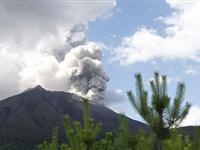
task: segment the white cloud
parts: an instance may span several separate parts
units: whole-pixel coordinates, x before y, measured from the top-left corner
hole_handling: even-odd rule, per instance
[[[96,101],[102,104],[102,100],[104,99],[104,93],[106,89],[106,84],[109,79],[108,78],[102,67],[101,60],[102,55],[101,54],[101,47],[91,42],[84,45],[79,46],[72,49],[66,54],[64,60],[60,62],[53,56],[48,54],[29,53],[22,58],[23,66],[19,72],[20,82],[19,86],[22,91],[29,87],[35,86],[40,84],[47,88],[51,90],[57,90],[68,91],[79,94],[79,95],[88,97],[91,100]]]
[[[111,90],[107,90],[106,92],[105,99],[105,105],[109,107],[109,106],[124,102],[124,101],[128,101],[127,98],[126,93],[124,92],[120,89],[115,89]]]
[[[188,74],[195,76],[199,74],[199,72],[198,71],[191,68],[189,68],[185,70],[185,73]]]
[[[122,10],[118,8],[115,7],[115,9],[113,9],[108,12],[100,17],[100,19],[105,21],[110,19],[117,15],[118,14],[122,13]],[[113,5],[115,6],[118,4],[114,3]]]
[[[200,16],[200,11],[199,7],[200,5],[200,1],[193,1],[189,3],[181,1],[167,0],[167,2],[173,10],[172,15],[168,17],[159,17],[159,18],[165,26],[165,35],[162,37],[156,29],[148,29],[144,27],[139,28],[133,35],[125,37],[122,40],[121,46],[117,47],[114,51],[114,56],[112,60],[119,61],[121,64],[126,65],[133,64],[139,62],[143,62],[151,60],[158,58],[167,59],[189,59],[197,61],[200,61],[200,41],[199,43],[200,35],[200,29],[199,31],[200,24],[200,20],[198,19]]]
[[[86,0],[80,1],[46,1],[42,0],[34,2],[35,1],[26,1],[12,0],[11,2],[7,1],[0,2],[0,21],[1,19],[0,30],[1,35],[0,39],[0,43],[8,41],[13,44],[30,49],[35,49],[39,41],[48,40],[55,40],[63,42],[64,38],[61,36],[65,36],[65,31],[71,29],[75,24],[86,23],[89,21],[93,21],[99,17],[103,15],[108,11],[113,8],[113,4],[116,0],[112,0],[108,2],[101,0],[95,3],[90,3]],[[63,40],[59,39],[60,36]]]
[[[192,106],[189,113],[186,118],[183,122],[181,126],[197,125],[199,126],[200,124],[200,114],[199,116],[200,112],[200,107],[196,106]]]
[[[50,90],[62,90],[75,92],[88,97],[94,100],[99,99],[101,104],[108,79],[101,65],[101,47],[98,43],[94,43],[87,40],[85,33],[87,29],[87,23],[95,20],[111,10],[113,8],[115,0],[112,0],[108,2],[103,1],[93,2],[89,3],[87,0],[79,1],[45,1],[41,0],[36,2],[32,1],[22,1],[14,0],[10,1],[4,1],[0,2],[0,34],[0,64],[1,68],[0,75],[0,98],[2,99],[13,94],[15,94],[27,88],[40,84]]]
[[[196,65],[198,66],[192,65],[194,66],[190,66],[186,67],[185,72],[185,73],[189,75],[196,76],[200,74],[200,67],[199,69],[200,66]]]
[[[106,107],[110,108],[112,110],[117,113],[122,113],[126,115],[126,116],[135,120],[137,120],[143,122],[145,121],[135,112],[135,111],[128,99],[128,97],[125,92],[120,89],[114,89],[112,90],[107,90],[106,93],[105,99],[105,103],[104,103]]]

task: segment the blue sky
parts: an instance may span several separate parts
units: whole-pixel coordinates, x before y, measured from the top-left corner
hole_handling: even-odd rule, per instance
[[[153,29],[157,30],[159,36],[165,36],[165,31],[166,25],[159,21],[158,18],[161,17],[165,18],[172,15],[175,10],[167,3],[163,0],[164,1],[156,1],[144,2],[122,1],[118,1],[116,6],[109,17],[105,19],[101,18],[89,24],[88,36],[90,40],[94,41],[98,41],[106,45],[107,49],[103,51],[104,56],[103,60],[103,64],[107,72],[110,79],[108,86],[108,90],[115,89],[121,89],[124,94],[130,89],[134,90],[134,74],[139,72],[142,73],[143,78],[145,83],[147,83],[149,79],[151,79],[153,75],[153,71],[158,71],[162,74],[165,74],[169,76],[169,92],[172,97],[174,96],[177,83],[180,82],[184,82],[186,85],[186,91],[185,100],[190,102],[194,105],[198,107],[200,106],[200,96],[199,91],[200,87],[199,72],[200,63],[191,59],[179,58],[181,59],[173,58],[155,58],[141,62],[132,63],[124,65],[118,61],[110,62],[113,56],[113,52],[121,43],[121,39],[124,37],[130,36],[137,32],[139,27],[144,27],[148,29]],[[111,104],[111,108],[126,112],[127,115],[133,118],[135,118],[134,114],[130,106],[129,102],[122,102],[116,106],[116,104]],[[147,38],[142,40],[148,40]],[[147,88],[148,84],[145,84]],[[128,101],[126,98],[124,101]]]
[[[11,1],[0,1],[0,67],[0,99],[4,99],[9,96],[20,93],[28,88],[33,87],[39,84],[49,90],[71,92],[87,98],[94,101],[99,104],[105,103],[105,105],[117,112],[125,112],[128,117],[141,120],[132,109],[126,95],[127,90],[134,90],[134,74],[140,72],[143,76],[145,87],[149,89],[148,82],[152,77],[154,71],[158,71],[162,74],[168,75],[169,79],[169,93],[172,98],[175,93],[177,83],[181,81],[186,83],[186,91],[185,100],[191,102],[193,106],[186,120],[183,125],[193,125],[200,124],[200,118],[196,114],[200,113],[200,102],[199,98],[200,80],[200,29],[200,0],[155,0],[151,1],[135,0],[96,0],[79,0],[25,1],[13,0]],[[103,52],[103,58],[100,56]]]

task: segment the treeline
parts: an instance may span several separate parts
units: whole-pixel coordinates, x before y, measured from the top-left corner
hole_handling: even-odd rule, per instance
[[[140,74],[135,74],[136,82],[136,95],[132,91],[126,92],[133,107],[143,119],[144,119],[151,129],[151,132],[146,132],[142,130],[136,134],[132,134],[129,128],[127,118],[121,114],[119,119],[120,125],[117,133],[107,132],[104,134],[103,138],[99,138],[100,136],[102,124],[98,123],[95,124],[89,113],[89,106],[87,100],[84,100],[83,119],[83,124],[77,121],[73,122],[70,120],[69,116],[64,116],[64,124],[65,132],[68,140],[66,143],[60,144],[58,138],[58,133],[57,129],[53,129],[52,140],[50,143],[46,142],[46,141],[38,146],[38,150],[200,150],[200,128],[196,128],[195,136],[191,138],[190,136],[184,135],[180,132],[176,131],[176,129],[181,123],[184,119],[188,113],[191,106],[191,104],[187,103],[183,106],[182,105],[184,97],[185,87],[183,83],[178,83],[176,94],[172,104],[170,102],[171,98],[167,94],[167,76],[160,76],[158,72],[154,72],[154,80],[150,81],[151,90],[152,90],[151,102],[148,101],[148,93],[144,90],[142,78]]]

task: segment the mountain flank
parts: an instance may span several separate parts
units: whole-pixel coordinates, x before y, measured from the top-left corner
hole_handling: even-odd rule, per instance
[[[48,91],[40,86],[36,87],[25,91],[20,94],[10,97],[4,100],[0,101],[0,150],[29,150],[36,149],[36,145],[41,142],[45,140],[49,140],[51,136],[52,127],[59,127],[59,133],[60,141],[65,141],[65,136],[63,128],[63,115],[69,115],[72,120],[81,121],[82,123],[82,119],[83,105],[82,98],[74,94],[57,91]],[[101,105],[89,104],[91,116],[95,122],[99,122],[103,123],[103,132],[108,131],[116,132],[118,128],[119,124],[119,115],[111,110]],[[149,130],[147,125],[138,121],[127,119],[131,130],[135,133],[141,129]]]

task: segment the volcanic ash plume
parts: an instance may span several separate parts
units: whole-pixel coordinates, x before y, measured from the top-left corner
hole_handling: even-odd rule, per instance
[[[66,41],[64,43],[62,47],[60,47],[53,49],[53,55],[55,55],[55,56],[59,61],[63,61],[66,53],[70,51],[72,49],[78,46],[82,45],[87,44],[87,40],[86,35],[87,25],[85,24],[77,24],[73,26],[72,29],[67,31],[65,35],[66,37]]]
[[[87,41],[86,32],[88,22],[94,21],[114,8],[115,0],[108,2],[101,0],[97,3],[88,3],[87,0],[73,2],[67,1],[63,3],[55,1],[32,1],[28,2],[24,1],[13,0],[0,2],[0,34],[0,64],[1,68],[0,73],[0,98],[3,99],[14,94],[16,94],[28,88],[33,87],[39,84],[50,90],[58,90],[74,92],[86,97],[98,103],[102,103],[108,78],[102,68],[101,59],[102,56],[101,51],[102,48],[98,44]]]
[[[88,97],[90,101],[91,100],[101,104],[103,104],[103,100],[105,95],[106,85],[107,81],[109,80],[104,71],[102,67],[101,60],[102,55],[100,46],[97,45],[93,43],[89,43],[89,44],[81,46],[78,47],[73,49],[65,56],[65,61],[63,62],[67,64],[66,65],[70,64],[74,64],[70,68],[72,71],[70,75],[70,80],[71,85],[70,87],[70,91],[81,94],[82,95]]]
[[[34,86],[40,84],[46,88],[52,90],[60,90],[72,92],[80,95],[85,97],[94,102],[99,104],[103,104],[103,100],[105,95],[106,85],[107,81],[109,80],[105,72],[102,67],[101,58],[102,58],[101,47],[95,43],[89,42],[84,45],[78,46],[70,50],[65,56],[63,61],[58,61],[55,56],[47,54],[33,54],[29,55],[23,59],[25,65],[20,73],[21,80],[20,81],[21,89],[25,89],[28,87]]]

